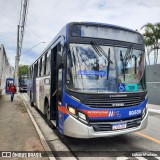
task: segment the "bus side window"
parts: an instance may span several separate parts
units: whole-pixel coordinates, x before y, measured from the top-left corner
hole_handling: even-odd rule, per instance
[[[38,77],[38,70],[39,68],[38,65],[39,67],[38,62],[37,60],[36,67],[36,77]]]
[[[58,67],[62,62],[62,57],[63,55],[62,50],[63,50],[60,43],[57,45],[57,57],[56,58],[57,62],[56,63]]]
[[[60,101],[61,103],[62,99],[62,69],[61,67],[58,71],[58,101]]]
[[[34,73],[33,69],[33,65],[31,68],[31,78],[33,78],[33,71]]]
[[[47,53],[46,58],[46,75],[49,75],[50,73],[50,69],[51,65],[50,67],[51,63],[50,65],[51,61],[51,50]]]
[[[42,56],[39,60],[39,77],[41,77],[42,65]]]
[[[58,90],[62,90],[62,69],[59,69],[58,72]]]
[[[42,64],[41,62],[42,66],[41,71],[41,76],[45,75],[44,74],[44,70],[45,60],[45,55],[43,55],[42,58]]]
[[[46,75],[46,71],[47,61],[47,54],[49,53],[45,53],[44,57],[45,55],[44,67],[44,75]]]
[[[34,73],[33,77],[36,78],[36,68],[37,68],[35,63],[34,65]]]

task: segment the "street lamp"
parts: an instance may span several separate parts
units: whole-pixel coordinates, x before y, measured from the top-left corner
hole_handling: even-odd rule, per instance
[[[35,45],[23,53],[21,54],[19,54],[19,45],[17,45],[17,53],[15,61],[16,61],[15,64],[15,74],[16,86],[18,86],[19,72],[19,66],[20,56],[23,55],[29,51],[36,47],[42,43],[47,43],[45,42],[39,42],[39,43]],[[17,35],[17,37],[18,37],[18,36]]]

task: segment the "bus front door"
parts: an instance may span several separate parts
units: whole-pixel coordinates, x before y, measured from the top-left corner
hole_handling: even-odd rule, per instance
[[[52,106],[50,111],[52,111],[50,112],[54,114],[51,114],[51,120],[55,121],[54,122],[55,125],[56,123],[56,127],[61,128],[63,127],[63,113],[60,111],[58,110],[61,110],[62,100],[62,68],[60,68],[57,70],[57,74],[55,76],[55,86],[53,92],[51,102],[52,100],[52,104],[51,104]]]

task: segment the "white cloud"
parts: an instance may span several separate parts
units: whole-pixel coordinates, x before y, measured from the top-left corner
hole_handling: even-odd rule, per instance
[[[40,42],[44,41],[48,43],[44,44],[41,44],[34,48],[23,56],[20,63],[25,64],[30,62],[39,55],[44,48],[54,37],[65,24],[72,21],[90,21],[95,22],[108,23],[122,26],[130,28],[136,30],[136,29],[140,30],[143,25],[149,22],[154,23],[159,21],[160,9],[160,1],[154,0],[136,0],[132,1],[124,0],[77,0],[42,0],[30,0],[29,3],[28,13],[23,44],[22,53]],[[10,58],[11,63],[14,67],[14,62],[16,50],[17,26],[19,22],[19,17],[21,0],[1,0],[0,3],[1,8],[0,13],[0,43],[5,44],[5,48],[8,55],[14,58]]]

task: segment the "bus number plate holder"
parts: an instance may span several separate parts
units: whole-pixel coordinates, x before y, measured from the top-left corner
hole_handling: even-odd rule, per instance
[[[117,130],[124,129],[128,126],[127,125],[126,123],[120,123],[118,124],[113,124],[112,126],[112,130]]]

